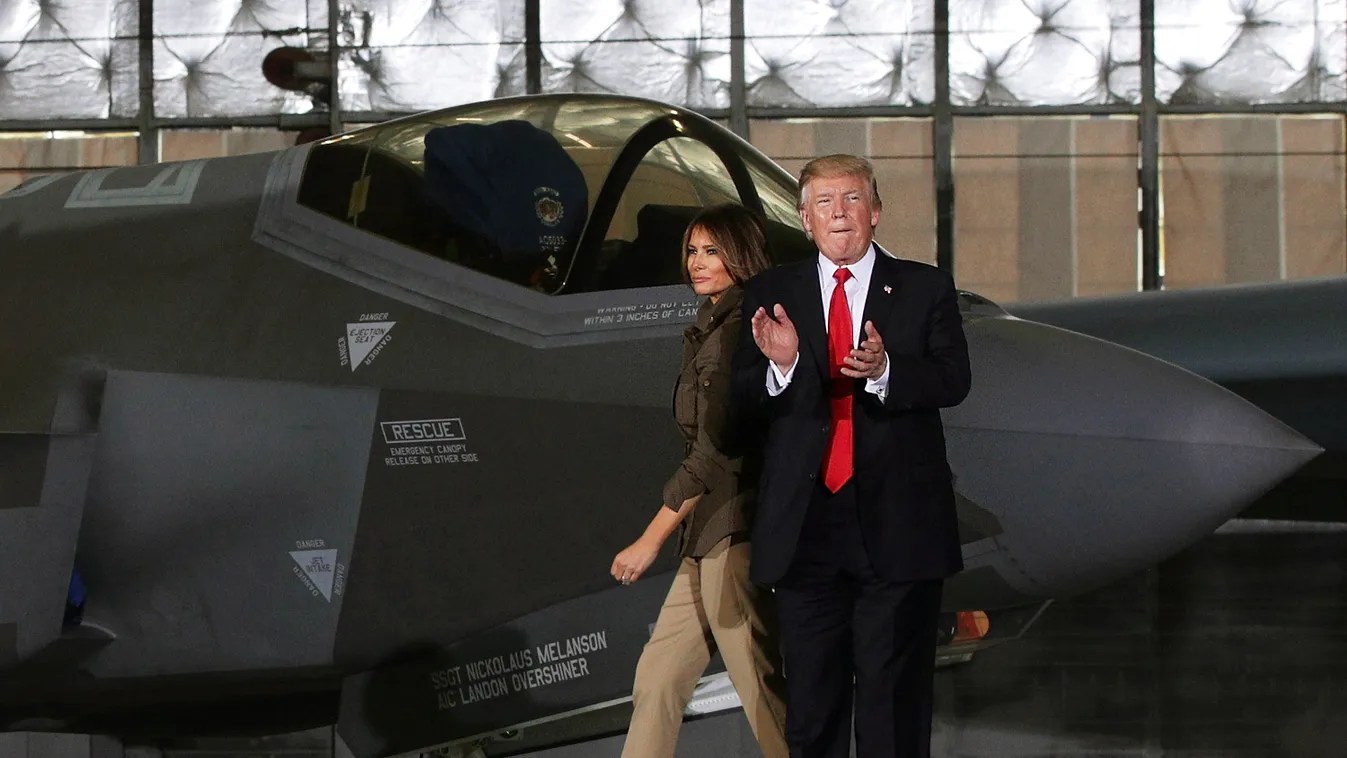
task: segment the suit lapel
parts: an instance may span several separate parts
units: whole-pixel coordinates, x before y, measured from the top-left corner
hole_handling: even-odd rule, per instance
[[[877,331],[882,330],[897,299],[894,293],[898,288],[899,283],[896,268],[888,255],[880,250],[876,244],[876,257],[867,294],[863,317],[860,342],[865,340],[864,326],[865,320],[873,323]]]
[[[826,332],[823,315],[822,298],[817,264],[800,267],[798,280],[795,292],[796,296],[797,311],[793,312],[788,309],[787,314],[795,324],[800,338],[802,352],[807,352],[813,355],[817,369],[826,378],[828,371],[827,359],[828,355]]]

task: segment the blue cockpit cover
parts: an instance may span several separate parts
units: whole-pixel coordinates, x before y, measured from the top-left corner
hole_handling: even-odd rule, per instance
[[[69,586],[67,602],[75,606],[82,606],[85,601],[87,593],[87,589],[77,569],[72,569],[72,573]]]
[[[487,124],[466,123],[432,129],[425,136],[425,172],[427,189],[433,199],[444,208],[459,225],[494,242],[504,254],[571,254],[583,229],[588,209],[587,185],[583,173],[551,134],[519,119]]]
[[[87,596],[87,589],[77,569],[72,569],[68,592],[63,614],[62,627],[70,627],[79,625],[82,621],[85,601]]]

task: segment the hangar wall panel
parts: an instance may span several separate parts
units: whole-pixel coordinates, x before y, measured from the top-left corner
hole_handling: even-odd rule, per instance
[[[136,0],[63,0],[59,3],[34,0],[8,0],[0,5],[0,119],[102,118],[134,116],[138,111],[139,62],[137,53],[138,7]]]
[[[752,143],[796,177],[810,158],[836,152],[845,152],[867,156],[874,165],[884,207],[875,240],[898,257],[935,263],[935,202],[933,181],[934,169],[931,120],[923,118],[833,118],[815,119],[753,120],[749,126]]]
[[[658,3],[633,3],[616,0],[548,0],[541,4],[542,72],[543,92],[601,92],[642,96],[693,108],[722,109],[729,107],[730,59],[729,0],[668,0]]]
[[[1139,290],[1137,223],[1137,120],[1127,116],[1103,119],[1083,117],[972,117],[956,119],[954,138],[956,278],[960,286],[1002,302],[1050,300],[1088,294],[1107,294]]]
[[[934,99],[934,0],[851,0],[847,2],[820,3],[809,0],[744,0],[745,34],[745,74],[749,106],[837,106],[930,104]]]
[[[1260,282],[1347,273],[1347,171],[1344,167],[1343,118],[1335,115],[1244,115],[1168,116],[1161,121],[1162,244],[1165,288],[1172,289]]]
[[[1140,4],[1135,0],[1057,0],[1053,2],[1012,0],[950,0],[950,46],[951,98],[955,105],[1065,105],[1139,103],[1141,98],[1140,63]]]
[[[524,0],[340,0],[340,78],[341,108],[350,111],[413,112],[524,93]]]
[[[138,151],[136,135],[123,133],[81,134],[63,134],[56,137],[50,133],[0,133],[0,192],[5,192],[34,177],[51,172],[134,165],[137,161]]]
[[[1224,0],[1156,0],[1155,67],[1157,98],[1162,102],[1181,104],[1324,102],[1347,100],[1347,3],[1343,0],[1251,0],[1243,3]]]

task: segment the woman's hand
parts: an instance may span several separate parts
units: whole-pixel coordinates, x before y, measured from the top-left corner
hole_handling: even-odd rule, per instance
[[[616,557],[612,565],[611,573],[614,578],[623,584],[629,584],[637,580],[653,563],[658,556],[662,543],[647,536],[642,537],[620,552]]]

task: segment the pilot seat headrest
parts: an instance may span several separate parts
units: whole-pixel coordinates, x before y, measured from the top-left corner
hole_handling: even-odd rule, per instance
[[[583,173],[551,134],[519,119],[488,124],[466,123],[432,129],[425,136],[425,171],[427,191],[447,211],[456,223],[496,244],[505,256],[569,259],[583,230],[588,208],[587,187]]]

